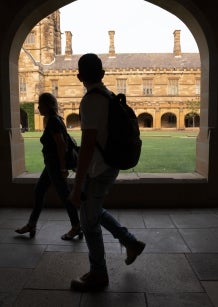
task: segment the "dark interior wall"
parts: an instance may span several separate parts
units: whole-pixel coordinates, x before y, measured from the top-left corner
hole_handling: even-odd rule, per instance
[[[174,206],[196,206],[213,205],[218,203],[218,191],[217,187],[218,175],[218,142],[217,119],[218,91],[217,87],[218,73],[217,57],[218,51],[218,27],[217,14],[215,3],[200,2],[197,0],[190,1],[184,0],[174,1],[170,0],[154,1],[150,2],[165,8],[172,12],[179,12],[178,4],[183,6],[194,16],[196,21],[199,23],[204,34],[209,48],[208,59],[205,56],[201,66],[206,66],[206,60],[209,60],[209,79],[204,81],[209,83],[209,98],[210,102],[209,106],[208,127],[205,128],[205,134],[209,135],[208,139],[209,147],[209,163],[208,176],[203,184],[200,179],[194,185],[181,180],[175,184],[169,180],[161,183],[156,182],[140,181],[131,182],[131,181],[122,180],[114,186],[111,194],[107,198],[106,205],[110,207],[121,207]],[[20,137],[16,129],[16,112],[20,112],[18,108],[11,111],[11,101],[16,98],[17,84],[14,79],[9,78],[17,71],[13,69],[17,64],[19,51],[27,34],[34,25],[41,19],[60,7],[70,3],[70,1],[36,0],[26,0],[14,1],[10,0],[1,2],[0,9],[0,89],[0,165],[2,181],[1,188],[1,202],[0,206],[32,206],[32,195],[34,186],[34,182],[25,182],[21,183],[15,180],[14,174],[19,173],[19,167],[23,162],[21,158],[13,168],[11,164],[12,159],[21,148]],[[59,205],[57,198],[51,190],[47,200],[50,205]],[[194,22],[190,26],[190,30],[198,36]],[[13,143],[13,147],[11,151],[11,143]]]

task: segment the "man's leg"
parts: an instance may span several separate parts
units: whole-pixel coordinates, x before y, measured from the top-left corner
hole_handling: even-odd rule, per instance
[[[101,224],[102,206],[106,194],[107,194],[109,189],[113,184],[117,176],[118,172],[112,169],[110,169],[100,175],[94,178],[87,177],[84,187],[83,195],[83,199],[80,211],[81,221],[82,228],[84,233],[89,251],[90,271],[86,274],[80,278],[71,282],[71,288],[82,291],[93,291],[102,289],[108,285],[108,277],[105,256],[104,244],[103,239],[101,227],[100,222]]]
[[[137,257],[137,256],[141,254],[145,247],[145,243],[138,240],[137,240],[133,234],[129,232],[127,228],[122,226],[107,210],[103,209],[102,211],[101,220],[101,225],[110,232],[114,237],[118,239],[121,244],[126,247],[127,259],[126,257],[125,262],[128,266],[129,265],[133,263]]]

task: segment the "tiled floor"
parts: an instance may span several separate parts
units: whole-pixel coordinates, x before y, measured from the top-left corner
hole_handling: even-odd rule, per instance
[[[40,217],[37,234],[33,240],[24,235],[15,234],[14,229],[25,224],[31,209],[11,209],[0,208],[0,307],[7,307],[11,306],[22,307],[111,307],[218,307],[218,209],[205,209],[127,210],[111,210],[111,212],[139,238],[147,244],[145,249],[132,265],[126,266],[124,261],[125,257],[125,250],[107,231],[103,230],[110,282],[109,286],[104,292],[94,293],[84,293],[72,292],[69,288],[71,279],[84,274],[88,271],[88,260],[87,247],[84,240],[64,241],[59,237],[70,228],[66,212],[61,209],[45,209]]]

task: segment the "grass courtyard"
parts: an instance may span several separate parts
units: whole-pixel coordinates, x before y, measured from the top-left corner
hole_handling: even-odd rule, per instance
[[[161,173],[183,173],[192,172],[195,170],[196,148],[196,139],[198,132],[189,130],[191,131],[184,131],[180,132],[174,131],[141,131],[142,147],[142,151],[139,163],[135,168],[124,172]],[[44,165],[41,151],[42,147],[40,140],[41,132],[26,132],[22,134],[24,139],[25,149],[25,156],[26,170],[31,173],[40,172],[42,171]],[[76,130],[69,133],[77,140],[78,144],[80,143],[80,138],[81,132]]]

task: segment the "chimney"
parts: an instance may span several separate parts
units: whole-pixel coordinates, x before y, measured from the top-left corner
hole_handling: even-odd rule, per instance
[[[72,33],[69,31],[65,31],[66,42],[65,51],[65,59],[70,58],[71,58],[72,52]]]
[[[173,34],[174,34],[174,47],[173,52],[175,57],[181,57],[181,51],[180,38],[180,34],[181,30],[175,30]]]
[[[108,31],[110,41],[109,50],[109,57],[115,57],[115,53],[114,40],[115,31]]]

